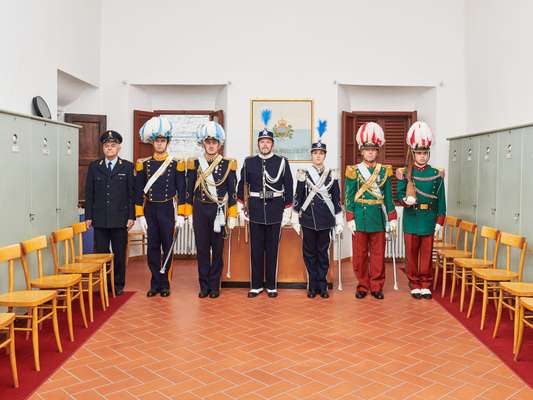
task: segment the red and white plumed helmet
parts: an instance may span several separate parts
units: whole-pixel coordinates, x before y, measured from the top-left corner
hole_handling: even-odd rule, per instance
[[[374,122],[367,122],[360,126],[356,134],[356,139],[359,149],[372,148],[380,148],[385,142],[384,132],[381,126]]]
[[[422,121],[417,121],[412,124],[407,133],[406,137],[406,141],[409,146],[414,150],[429,150],[432,143],[433,137],[432,132],[428,124]]]

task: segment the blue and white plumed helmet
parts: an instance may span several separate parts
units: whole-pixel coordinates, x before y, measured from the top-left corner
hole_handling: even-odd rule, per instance
[[[161,116],[153,117],[144,124],[139,131],[140,138],[142,142],[147,143],[153,143],[155,139],[159,137],[164,138],[170,141],[172,134],[172,123],[165,117]]]
[[[323,140],[323,137],[327,129],[327,121],[325,120],[318,120],[317,132],[318,134],[317,140],[312,142],[311,152],[314,150],[321,150],[325,152],[327,152],[327,148],[326,144]]]
[[[268,109],[263,109],[261,112],[261,118],[264,124],[264,129],[259,132],[258,135],[258,140],[262,139],[263,138],[268,138],[274,141],[274,135],[272,131],[268,130],[268,125],[272,115],[272,111]]]
[[[222,146],[225,140],[225,132],[222,126],[218,122],[214,121],[209,121],[202,125],[197,132],[197,139],[200,144],[207,139],[211,138],[217,140]]]

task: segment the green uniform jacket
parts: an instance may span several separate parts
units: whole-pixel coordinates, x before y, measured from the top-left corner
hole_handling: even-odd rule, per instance
[[[404,206],[403,219],[403,229],[404,233],[419,235],[433,235],[436,223],[443,225],[446,212],[445,190],[443,176],[443,172],[428,165],[422,168],[413,167],[413,179],[417,192],[416,196],[417,202],[414,206],[409,206],[402,201],[406,197],[407,180],[405,174],[405,168],[399,168],[396,175],[398,179],[397,196]],[[422,205],[428,209],[420,209],[421,204]]]
[[[355,219],[356,231],[365,232],[381,232],[385,231],[385,225],[386,221],[381,204],[367,204],[355,201],[355,196],[359,189],[365,182],[356,165],[350,165],[346,167],[345,180],[345,193],[346,215],[347,221]],[[397,219],[395,208],[393,201],[391,183],[389,178],[392,174],[392,167],[389,165],[382,165],[377,182],[383,196],[383,200],[387,213],[388,220]],[[376,200],[378,199],[367,190],[358,200]],[[370,173],[373,173],[375,167],[369,168]]]

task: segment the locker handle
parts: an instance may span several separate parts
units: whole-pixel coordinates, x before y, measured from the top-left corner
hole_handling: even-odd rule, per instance
[[[496,211],[496,208],[491,208],[490,211],[491,209],[491,214],[494,215],[495,215]]]
[[[35,213],[29,213],[29,218],[30,222],[34,220],[36,215]]]
[[[520,214],[521,213],[517,212],[515,213],[514,214],[514,220],[518,220],[520,215]]]

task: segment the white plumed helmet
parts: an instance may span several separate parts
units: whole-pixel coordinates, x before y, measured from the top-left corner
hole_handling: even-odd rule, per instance
[[[201,126],[197,132],[197,138],[199,143],[200,143],[209,138],[215,139],[215,140],[219,141],[220,145],[223,145],[225,138],[225,132],[223,128],[220,124],[215,121],[209,121]]]
[[[142,142],[147,143],[153,143],[156,138],[161,137],[170,140],[172,136],[171,134],[172,130],[172,123],[165,117],[161,116],[153,117],[144,124],[139,131],[140,138]]]
[[[360,126],[356,134],[356,140],[360,149],[367,148],[380,148],[385,142],[384,132],[381,126],[374,122],[367,122]]]
[[[407,143],[413,150],[422,149],[426,150],[430,148],[433,138],[432,132],[428,124],[423,121],[417,121],[412,124],[407,133],[406,138]]]

